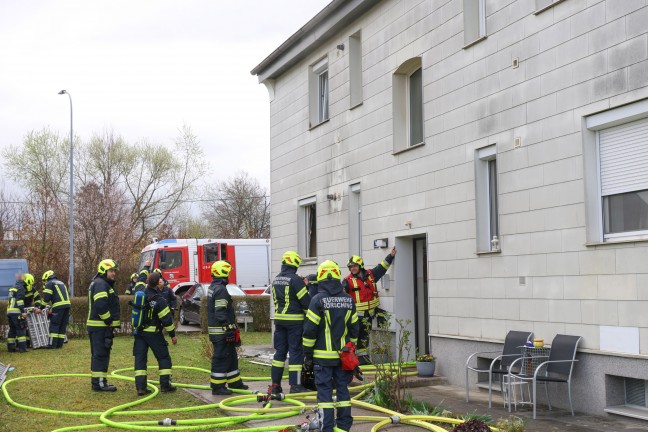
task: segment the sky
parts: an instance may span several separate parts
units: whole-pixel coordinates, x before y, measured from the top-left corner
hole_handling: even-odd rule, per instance
[[[225,180],[241,170],[247,171],[265,187],[269,187],[269,99],[267,90],[250,71],[282,43],[327,5],[330,0],[46,0],[21,1],[0,0],[0,149],[20,144],[27,133],[48,127],[67,138],[70,132],[70,108],[68,96],[57,93],[64,88],[71,94],[73,109],[73,128],[75,136],[87,141],[93,134],[111,130],[133,144],[141,140],[172,146],[183,124],[189,125],[200,142],[209,164],[209,181]],[[4,168],[0,165],[0,178],[4,178]]]

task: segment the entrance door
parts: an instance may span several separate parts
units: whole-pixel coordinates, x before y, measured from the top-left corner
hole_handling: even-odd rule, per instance
[[[414,295],[413,295],[415,318],[415,337],[416,347],[420,353],[428,353],[430,348],[429,343],[429,309],[427,265],[427,242],[425,237],[413,238],[414,272]]]

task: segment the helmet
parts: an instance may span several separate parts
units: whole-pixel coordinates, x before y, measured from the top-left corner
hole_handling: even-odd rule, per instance
[[[363,261],[361,257],[357,255],[352,255],[349,259],[347,263],[347,267],[351,267],[353,265],[357,265],[361,268],[359,269],[364,269],[364,265]]]
[[[293,251],[287,251],[283,254],[282,259],[282,264],[286,264],[297,268],[299,267],[302,261],[301,257],[300,256],[297,252]]]
[[[340,279],[341,277],[339,266],[335,262],[330,260],[326,260],[318,267],[317,272],[317,282],[328,279]]]
[[[98,268],[98,273],[102,275],[106,273],[109,269],[118,270],[118,268],[117,264],[114,260],[110,259],[104,259],[99,263]]]
[[[217,261],[212,264],[211,268],[211,272],[212,276],[216,277],[220,277],[227,278],[230,273],[232,268],[230,264],[226,261]]]
[[[131,280],[138,277],[138,274],[136,273],[132,273],[134,274],[131,274],[130,278]]]
[[[152,271],[160,274],[162,274],[162,272],[160,268],[156,268]]]
[[[54,272],[51,270],[49,270],[44,273],[43,273],[42,277],[42,281],[46,281],[50,279],[51,278],[55,277]]]
[[[24,281],[26,285],[31,287],[34,283],[34,277],[32,274],[28,273],[24,273],[22,276],[22,280]]]

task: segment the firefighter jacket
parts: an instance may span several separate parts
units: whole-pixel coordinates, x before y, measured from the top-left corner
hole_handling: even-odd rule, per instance
[[[29,286],[25,284],[25,293],[24,304],[25,308],[34,307],[42,308],[46,305],[41,298],[40,293],[35,289],[34,285]]]
[[[114,281],[108,280],[106,276],[97,274],[94,278],[88,290],[89,313],[86,325],[88,328],[115,327],[120,327],[120,307],[118,295],[114,288]]]
[[[26,290],[24,281],[17,279],[13,287],[9,289],[9,294],[7,309],[7,315],[20,314],[24,313],[25,303],[25,296]]]
[[[310,301],[310,296],[307,288],[302,278],[297,275],[295,267],[283,264],[281,268],[281,272],[275,278],[272,285],[272,293],[274,304],[274,319],[281,322],[284,325],[303,325],[305,314],[308,309]]]
[[[318,284],[319,293],[311,300],[304,325],[303,341],[304,353],[313,356],[314,362],[323,366],[336,366],[340,364],[339,354],[343,347],[349,342],[356,344],[359,333],[359,321],[353,300],[349,294],[345,293],[339,280],[335,279],[321,280]]]
[[[43,290],[43,300],[45,304],[49,304],[51,302],[52,306],[52,310],[66,309],[71,307],[68,290],[65,284],[61,281],[55,278],[50,278],[47,282]]]
[[[389,268],[394,258],[390,253],[382,262],[371,270],[361,269],[357,277],[351,274],[345,277],[342,283],[344,290],[351,295],[355,303],[357,312],[362,315],[368,311],[373,314],[374,310],[379,306],[380,302],[376,284],[385,274]]]
[[[175,337],[175,327],[171,311],[164,297],[157,289],[147,286],[145,290],[146,301],[149,307],[147,309],[147,315],[143,332],[161,332],[163,329],[167,331],[170,337]]]
[[[166,282],[161,293],[161,294],[164,298],[166,301],[169,308],[175,310],[177,307],[177,300],[175,295],[172,289],[168,286],[168,282]]]
[[[226,332],[236,328],[236,320],[235,311],[233,305],[233,301],[227,289],[227,278],[213,277],[208,290],[210,294],[207,304],[208,310],[208,328],[209,336],[211,341],[219,341],[223,339]]]
[[[128,295],[130,295],[134,294],[134,288],[137,282],[138,281],[131,281],[125,290],[125,294]]]

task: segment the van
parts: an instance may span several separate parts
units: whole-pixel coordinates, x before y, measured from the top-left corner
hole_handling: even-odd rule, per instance
[[[28,272],[27,259],[0,259],[0,300],[4,300],[8,299],[8,293],[10,288],[13,287],[16,280],[16,275],[26,273]]]

